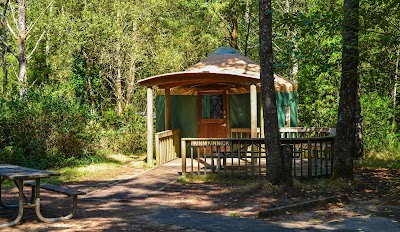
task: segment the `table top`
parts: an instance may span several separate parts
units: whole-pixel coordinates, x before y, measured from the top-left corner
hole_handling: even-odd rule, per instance
[[[26,179],[47,178],[53,176],[59,176],[60,174],[58,173],[47,171],[23,167],[15,165],[5,164],[0,164],[0,176],[4,177],[11,180]]]

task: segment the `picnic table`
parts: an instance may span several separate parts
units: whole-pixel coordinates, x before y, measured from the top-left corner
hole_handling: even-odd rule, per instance
[[[77,203],[77,195],[85,194],[82,192],[46,184],[41,184],[40,180],[43,178],[49,178],[53,176],[59,176],[60,174],[54,172],[34,169],[8,164],[0,164],[0,206],[7,209],[10,208],[18,208],[18,215],[12,222],[0,224],[0,228],[3,227],[14,226],[21,220],[25,209],[28,208],[35,208],[35,212],[39,219],[45,222],[59,221],[69,219],[73,216],[76,211]],[[73,208],[71,213],[66,216],[53,218],[46,218],[41,213],[40,191],[42,188],[52,191],[65,194],[69,196],[73,196]],[[17,188],[18,188],[19,196],[18,204],[14,205],[4,204],[1,198],[1,186],[6,179],[13,181]],[[24,186],[29,186],[32,188],[30,200],[28,200],[24,193]]]

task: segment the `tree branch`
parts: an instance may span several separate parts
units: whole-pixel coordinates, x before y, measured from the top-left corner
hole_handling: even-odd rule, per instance
[[[2,36],[0,36],[0,40],[2,44],[3,44],[7,47],[7,51],[9,52],[16,57],[17,57],[15,53],[6,42],[6,40],[5,42]]]
[[[46,10],[51,6],[54,1],[55,0],[52,0],[48,5],[40,14],[32,24],[28,27],[27,31],[27,35],[29,34],[32,29],[38,21],[43,15]]]
[[[29,60],[37,48],[44,35],[47,30],[48,29],[44,30],[39,38],[36,43],[35,46],[31,52],[27,57],[27,60]]]
[[[0,17],[2,18],[6,25],[9,30],[13,36],[14,38],[18,38],[17,37],[14,31],[11,27],[9,23],[8,22],[8,21],[5,16],[5,14],[1,13],[0,12]],[[6,12],[6,10],[3,11]]]
[[[18,23],[15,17],[15,14],[13,8],[12,8],[10,3],[8,4],[10,8],[12,14],[11,14],[16,27],[17,29],[18,27]],[[11,25],[9,24],[7,20],[5,20],[8,28],[9,29],[11,33],[14,37],[16,39],[18,38],[17,34],[13,31],[15,30],[12,30]]]
[[[13,63],[11,61],[10,65],[11,63],[11,67],[14,75],[18,80],[18,75],[16,71],[16,68],[15,68]]]
[[[4,9],[3,14],[5,17],[7,10],[7,5],[9,4],[9,0],[5,0],[7,1],[4,3]]]

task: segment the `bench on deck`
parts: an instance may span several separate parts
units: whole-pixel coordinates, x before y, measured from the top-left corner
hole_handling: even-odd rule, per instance
[[[43,189],[54,192],[58,193],[63,194],[69,197],[72,197],[73,201],[72,204],[72,211],[68,215],[56,218],[43,218],[47,221],[57,221],[69,219],[73,217],[77,210],[77,196],[80,195],[85,195],[86,193],[81,191],[75,190],[68,188],[48,184],[40,183],[40,188]],[[36,183],[33,181],[29,181],[24,183],[25,186],[30,186],[32,189],[32,200],[35,199],[35,193]]]

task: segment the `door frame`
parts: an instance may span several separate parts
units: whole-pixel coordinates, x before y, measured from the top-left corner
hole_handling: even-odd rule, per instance
[[[196,117],[197,133],[197,137],[200,138],[201,134],[201,130],[202,120],[211,120],[209,121],[216,120],[222,120],[220,119],[203,119],[201,118],[202,110],[202,101],[201,96],[204,95],[222,95],[223,103],[222,101],[223,107],[223,117],[222,122],[223,120],[226,124],[225,131],[226,129],[226,138],[230,138],[230,108],[229,99],[227,91],[223,90],[211,90],[207,91],[198,91],[197,93],[196,106]]]

